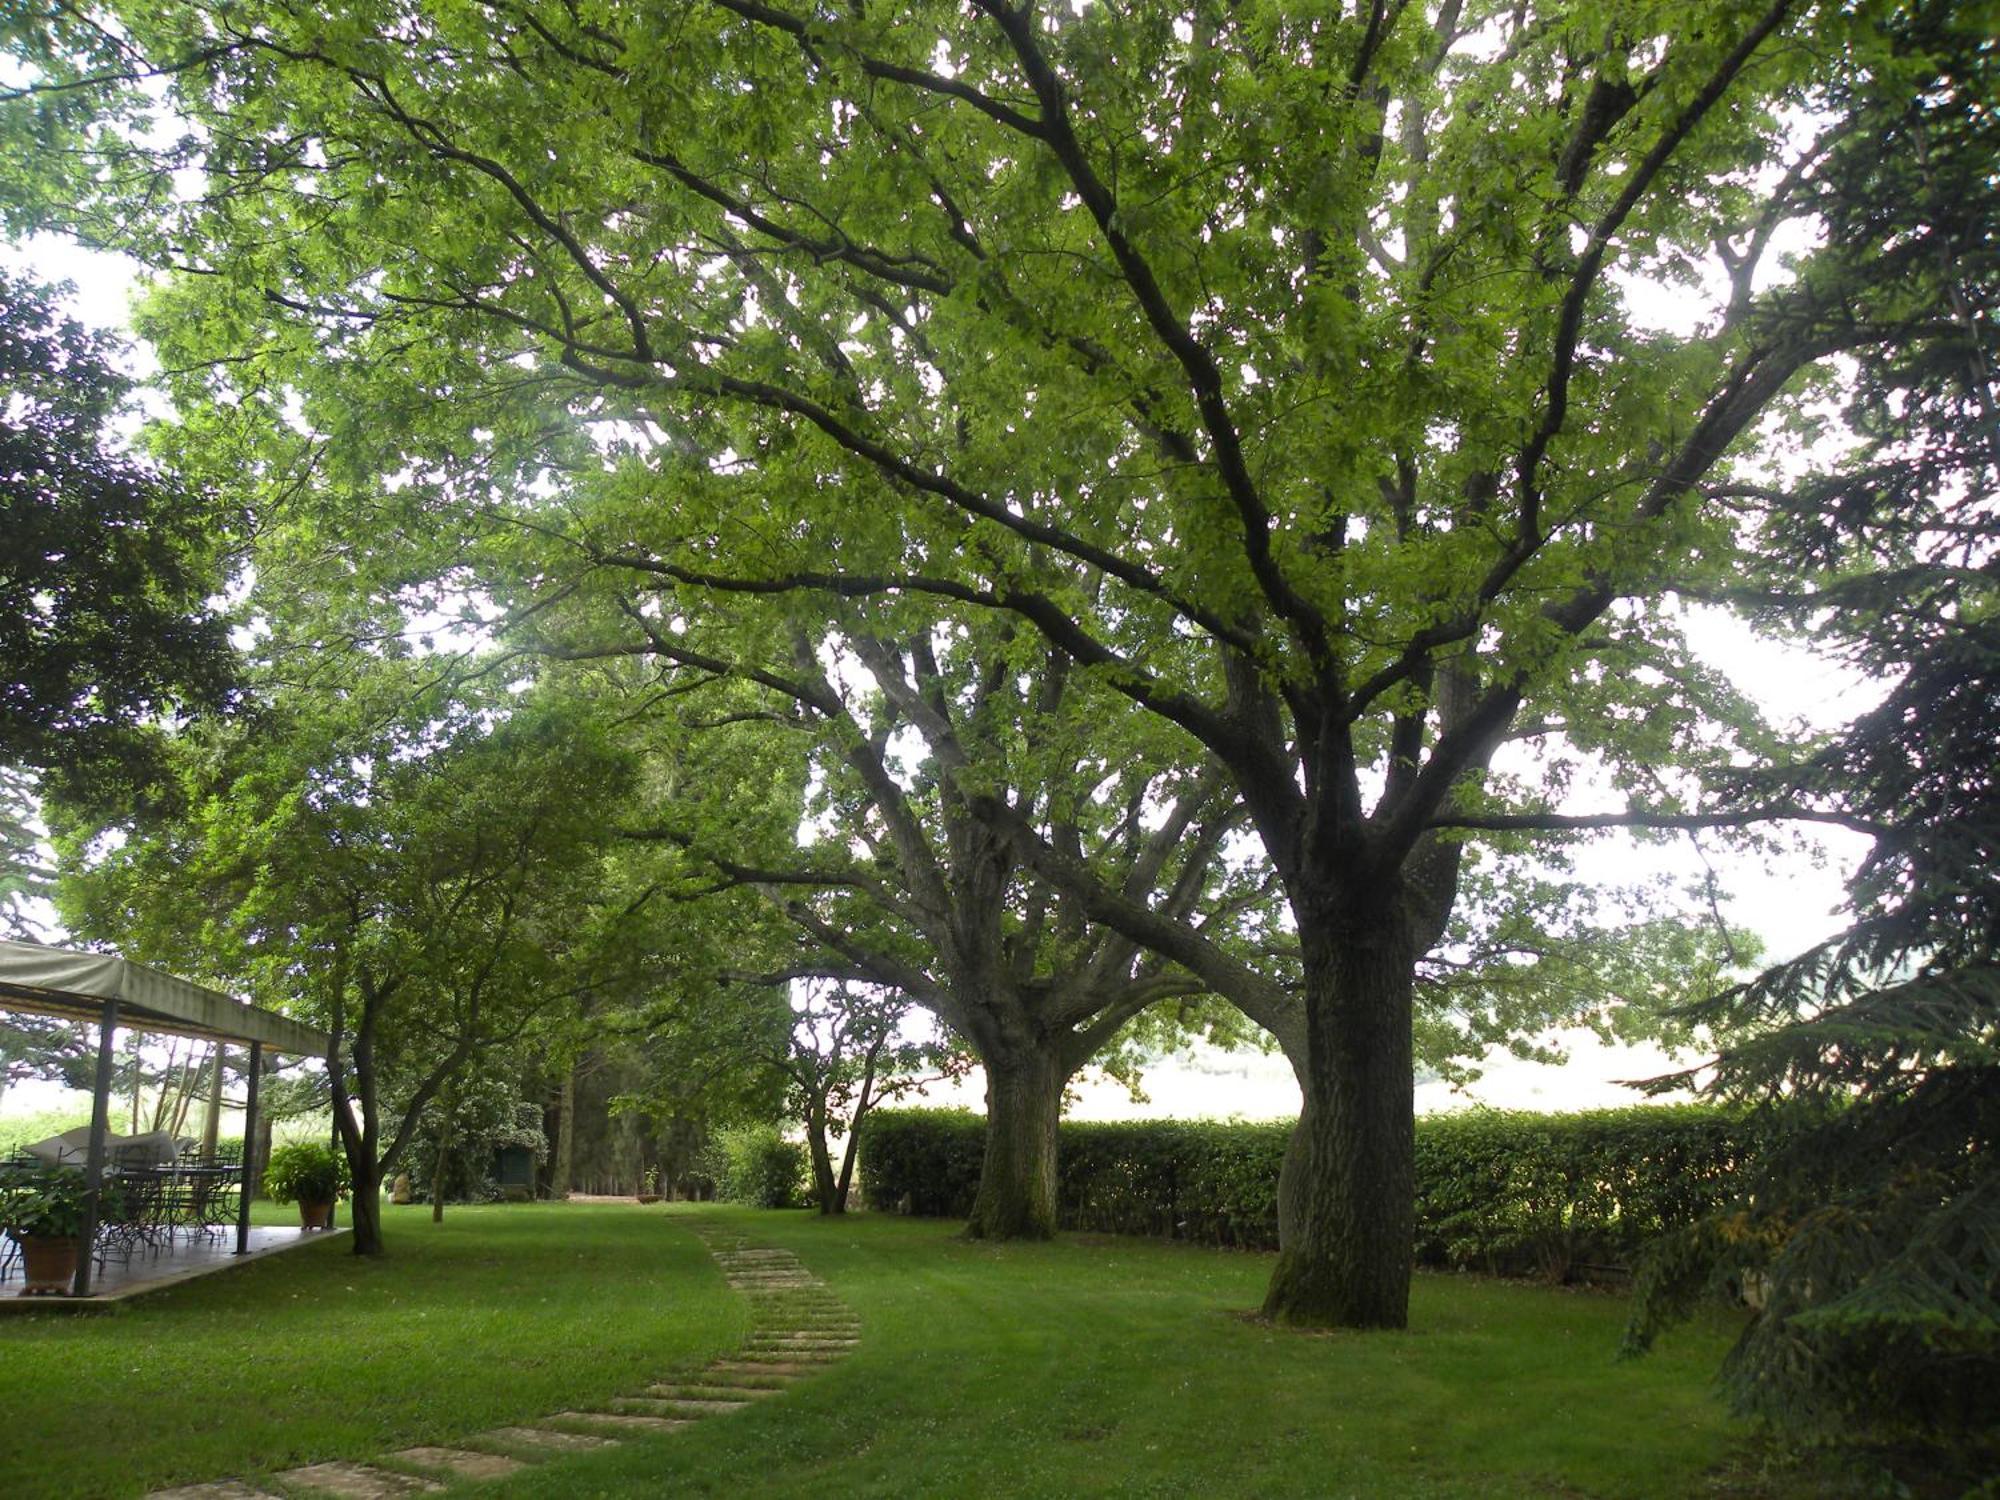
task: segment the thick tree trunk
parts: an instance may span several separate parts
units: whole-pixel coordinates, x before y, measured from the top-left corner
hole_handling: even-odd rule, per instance
[[[1288,1140],[1277,1187],[1278,1243],[1281,1250],[1294,1243],[1299,1232],[1301,1192],[1310,1174],[1310,1149],[1314,1124],[1310,1093],[1306,1093],[1300,1116]],[[1301,1077],[1301,1089],[1306,1090],[1306,1081]]]
[[[1369,913],[1302,925],[1309,1013],[1307,1101],[1299,1129],[1305,1159],[1295,1164],[1290,1227],[1263,1307],[1267,1317],[1292,1324],[1365,1328],[1405,1328],[1414,1241],[1414,1144],[1412,1016],[1415,953],[1395,902],[1377,901]]]
[[[1047,1239],[1056,1229],[1057,1133],[1061,1096],[1067,1073],[1053,1058],[1024,1049],[1019,1052],[994,1053],[984,1059],[987,1076],[987,1135],[980,1182],[966,1232],[973,1239]]]

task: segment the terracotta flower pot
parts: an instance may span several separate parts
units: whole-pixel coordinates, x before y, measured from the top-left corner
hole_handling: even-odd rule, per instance
[[[21,1295],[69,1295],[77,1268],[81,1243],[80,1237],[27,1236],[20,1239],[24,1269],[24,1287]]]
[[[312,1202],[302,1199],[298,1203],[302,1227],[309,1229],[325,1228],[334,1209],[331,1201]]]

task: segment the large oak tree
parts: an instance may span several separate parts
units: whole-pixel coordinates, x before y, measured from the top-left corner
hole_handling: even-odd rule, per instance
[[[1677,594],[1733,569],[1741,539],[1718,485],[1834,355],[1906,338],[1931,312],[1899,295],[1897,242],[1778,262],[1830,143],[1849,127],[1827,85],[1868,66],[1876,5],[1573,3],[972,5],[348,3],[337,10],[150,0],[103,7],[119,24],[19,27],[48,84],[17,101],[73,150],[32,164],[86,205],[71,226],[188,273],[161,302],[158,331],[188,402],[219,395],[231,420],[307,425],[344,464],[395,477],[416,452],[531,454],[538,422],[594,422],[630,496],[674,518],[636,543],[692,585],[935,601],[1011,615],[1105,688],[1175,725],[1224,768],[1283,886],[1302,946],[1309,1139],[1297,1213],[1265,1305],[1283,1320],[1377,1327],[1405,1322],[1412,1232],[1412,1015],[1418,957],[1456,903],[1467,840],[1479,834],[1739,822],[1808,806],[1707,808],[1694,799],[1701,771],[1786,753],[1680,641]],[[161,74],[193,130],[170,146],[116,122],[77,128],[74,99]],[[1642,281],[1688,303],[1674,320],[1639,315]],[[1532,728],[1542,753],[1507,764],[1500,747]],[[509,480],[546,480],[531,460],[508,458]]]

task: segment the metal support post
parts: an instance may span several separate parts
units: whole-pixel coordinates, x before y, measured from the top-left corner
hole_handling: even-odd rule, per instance
[[[247,1254],[252,1200],[257,1185],[256,1179],[256,1147],[258,1123],[260,1081],[263,1070],[262,1042],[252,1041],[250,1046],[246,1088],[241,1183],[235,1254]]]
[[[83,1221],[80,1227],[78,1261],[71,1294],[81,1298],[90,1294],[93,1265],[93,1251],[100,1210],[100,1198],[106,1155],[114,1040],[118,1011],[117,1000],[105,999],[102,1008],[90,1138],[87,1157]]]

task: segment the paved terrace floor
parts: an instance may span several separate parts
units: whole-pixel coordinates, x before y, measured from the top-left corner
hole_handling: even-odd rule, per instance
[[[108,1259],[93,1275],[93,1295],[84,1298],[21,1295],[22,1273],[17,1261],[8,1279],[0,1282],[0,1313],[107,1305],[282,1252],[313,1241],[347,1234],[348,1230],[305,1230],[300,1228],[256,1226],[250,1230],[247,1253],[234,1255],[235,1230],[219,1238],[177,1235],[171,1248],[164,1247],[156,1254],[141,1246],[134,1249],[129,1260]]]

